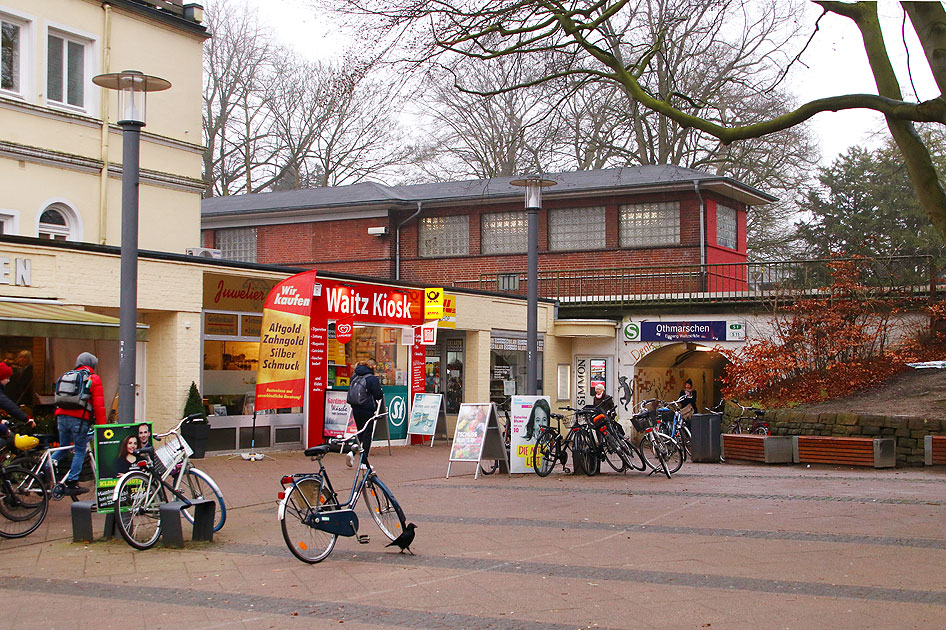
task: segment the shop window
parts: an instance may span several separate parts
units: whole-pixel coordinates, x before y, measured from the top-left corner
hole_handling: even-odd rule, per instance
[[[435,345],[427,347],[425,361],[425,393],[441,393],[442,389],[441,382],[442,375],[441,370],[441,350],[440,346]]]
[[[78,216],[73,209],[63,203],[55,203],[46,207],[40,215],[37,228],[37,233],[39,238],[55,240],[68,240],[72,241],[79,240],[80,236],[78,227],[79,223]]]
[[[717,203],[716,212],[716,240],[718,245],[732,249],[737,249],[737,217],[735,209]]]
[[[551,250],[563,251],[570,250],[603,249],[606,243],[605,238],[606,229],[605,216],[605,207],[598,207],[553,209],[549,211],[549,246]]]
[[[71,35],[57,31],[48,33],[47,42],[47,102],[85,109],[86,104],[85,87],[88,79],[87,64],[89,43]]]
[[[481,250],[483,254],[498,254],[521,253],[527,252],[528,236],[528,222],[526,212],[507,212],[505,213],[490,213],[482,215]]]
[[[23,95],[22,78],[24,74],[24,47],[26,28],[26,23],[4,15],[0,15],[0,90],[11,92],[18,95]]]
[[[257,228],[229,228],[215,230],[214,241],[215,247],[221,250],[223,259],[255,263],[257,259]]]
[[[469,254],[469,218],[465,215],[459,216],[429,217],[422,218],[419,225],[418,255],[422,257],[434,257],[464,255]]]
[[[490,400],[501,404],[511,395],[525,395],[527,390],[527,374],[528,362],[527,339],[519,333],[503,333],[495,333],[491,336],[490,369]],[[544,337],[540,336],[538,340],[537,365],[537,394],[543,394],[543,363]]]
[[[462,339],[447,339],[446,344],[446,412],[452,414],[458,413],[460,405],[463,401],[464,393],[464,356]]]
[[[680,241],[680,210],[678,202],[667,202],[663,203],[633,204],[619,206],[620,236],[620,247],[643,247],[665,245],[677,245]]]

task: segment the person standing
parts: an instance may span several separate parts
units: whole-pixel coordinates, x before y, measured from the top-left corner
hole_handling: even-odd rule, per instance
[[[359,432],[363,429],[376,412],[378,408],[378,402],[383,400],[383,393],[380,381],[375,374],[372,366],[373,360],[359,361],[355,369],[355,375],[350,382],[348,402],[351,406],[354,419]],[[360,440],[363,450],[367,454],[370,448],[374,426],[369,426],[360,435]],[[352,466],[352,459],[348,458],[347,465]],[[363,385],[357,382],[359,379],[363,381]]]
[[[10,380],[9,385],[5,388],[7,396],[18,405],[22,404],[29,406],[33,404],[33,394],[34,390],[33,383],[34,373],[32,355],[29,350],[22,350],[17,355],[15,359],[14,373]]]
[[[594,389],[595,393],[590,404],[598,409],[599,412],[604,413],[614,410],[615,406],[613,399],[610,395],[605,394],[605,386],[601,383],[596,384]]]
[[[78,495],[89,490],[78,485],[78,478],[84,462],[89,436],[89,421],[94,419],[95,424],[105,424],[107,417],[104,401],[103,385],[100,378],[95,372],[99,358],[88,352],[83,352],[77,356],[75,372],[84,372],[83,378],[87,380],[88,395],[82,397],[87,399],[76,408],[64,407],[58,400],[55,412],[59,434],[59,445],[74,444],[72,464],[66,479],[64,493]],[[58,451],[50,455],[56,465],[65,455],[65,451]]]
[[[689,419],[697,411],[696,400],[696,393],[693,387],[692,379],[687,378],[682,389],[678,397],[683,399],[679,404],[680,412],[684,419]]]

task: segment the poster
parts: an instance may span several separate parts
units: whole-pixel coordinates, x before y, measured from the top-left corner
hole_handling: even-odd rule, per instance
[[[464,403],[460,405],[455,432],[449,460],[456,461],[479,462],[489,417],[492,405],[487,403],[472,404]]]
[[[344,435],[348,427],[350,419],[352,419],[351,408],[346,401],[347,397],[347,391],[341,391],[333,390],[325,392],[325,412],[323,430],[324,436],[329,437],[338,437]]]
[[[548,426],[551,412],[550,400],[549,396],[513,396],[511,402],[511,417],[512,431],[510,435],[510,473],[522,473],[533,472],[532,461],[532,455],[539,432],[539,427]]]
[[[442,405],[442,394],[438,394],[416,393],[414,398],[409,421],[408,433],[433,437],[435,432]]]
[[[588,391],[593,396],[594,389],[599,384],[605,387],[607,392],[606,373],[606,359],[601,358],[599,359],[589,359],[589,382],[590,387]]]
[[[95,496],[98,513],[113,512],[112,494],[120,476],[131,469],[138,459],[130,453],[141,446],[152,446],[152,423],[145,422],[134,424],[116,424],[94,425],[94,448],[98,477]]]

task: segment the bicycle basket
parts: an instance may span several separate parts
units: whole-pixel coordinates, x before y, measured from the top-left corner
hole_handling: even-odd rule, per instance
[[[639,432],[643,432],[655,426],[656,424],[656,412],[651,411],[635,415],[631,417],[631,422],[635,430]]]
[[[164,476],[166,472],[172,469],[184,460],[185,456],[189,456],[193,454],[193,450],[181,436],[171,434],[166,438],[163,445],[155,450],[155,458],[153,458],[153,465],[155,470],[159,475]]]

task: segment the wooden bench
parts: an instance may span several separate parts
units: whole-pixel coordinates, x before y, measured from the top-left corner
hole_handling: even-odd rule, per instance
[[[895,439],[889,438],[840,437],[817,436],[794,436],[794,462],[799,463],[819,463],[852,466],[864,466],[878,468],[889,468],[895,466]]]
[[[722,448],[723,456],[726,461],[731,459],[753,461],[765,463],[791,463],[793,459],[793,442],[790,436],[768,436],[753,434],[722,434]]]
[[[946,465],[946,435],[928,435],[924,437],[925,465]]]

